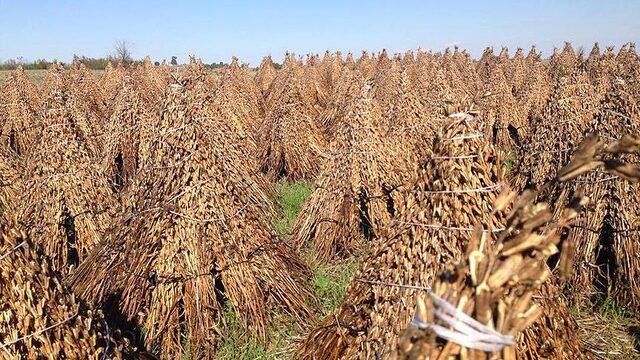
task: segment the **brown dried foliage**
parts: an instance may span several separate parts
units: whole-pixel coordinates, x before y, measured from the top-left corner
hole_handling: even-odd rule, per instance
[[[226,134],[235,130],[223,120],[204,116],[206,89],[202,82],[187,78],[173,85],[168,91],[160,120],[154,127],[157,131],[155,140],[151,142],[149,165],[127,190],[123,209],[116,219],[114,228],[71,279],[75,291],[93,304],[115,295],[120,310],[127,318],[135,320],[146,329],[145,342],[150,348],[159,347],[164,357],[173,358],[184,355],[182,333],[189,332],[188,345],[191,356],[210,359],[215,352],[216,341],[225,328],[222,312],[226,304],[234,311],[249,333],[260,338],[265,336],[265,329],[275,308],[287,312],[303,323],[307,320],[310,310],[306,300],[312,296],[305,287],[306,269],[294,252],[279,240],[270,226],[273,216],[270,201],[243,162],[240,150]]]
[[[2,219],[0,226],[0,284],[0,299],[2,314],[0,318],[0,359],[38,359],[45,358],[90,359],[130,358],[134,353],[126,340],[122,338],[119,330],[107,328],[101,312],[88,311],[63,284],[45,255],[40,252],[36,243],[25,233],[14,219]]]
[[[341,119],[328,150],[326,162],[317,182],[318,186],[312,193],[302,209],[292,231],[295,246],[301,248],[308,244],[312,245],[318,258],[326,260],[335,257],[347,257],[360,253],[365,240],[374,239],[381,228],[388,224],[393,213],[392,190],[399,183],[397,179],[398,170],[396,162],[400,153],[395,145],[384,136],[381,114],[372,97],[369,86],[362,79],[352,78],[346,92],[360,94],[359,98],[355,99],[344,108],[345,117]]]

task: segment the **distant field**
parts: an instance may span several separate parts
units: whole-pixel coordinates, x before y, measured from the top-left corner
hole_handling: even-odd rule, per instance
[[[26,72],[29,77],[35,84],[40,85],[45,77],[48,70],[26,70]],[[0,84],[2,84],[7,76],[13,71],[11,70],[0,70]],[[216,75],[220,74],[221,69],[208,69],[209,73]],[[100,75],[105,71],[103,70],[92,70],[93,74]]]
[[[27,70],[25,71],[31,80],[38,85],[41,84],[48,70]],[[11,73],[11,70],[0,70],[0,84],[2,84],[7,76]],[[104,71],[102,70],[93,70],[94,74],[101,75]]]

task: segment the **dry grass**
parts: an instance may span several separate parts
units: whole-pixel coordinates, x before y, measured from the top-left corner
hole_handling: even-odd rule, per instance
[[[25,70],[25,72],[31,81],[37,85],[41,85],[48,71],[48,70]],[[11,74],[12,70],[0,70],[0,83],[1,85],[10,74]],[[99,76],[105,71],[103,70],[90,70],[94,75]]]

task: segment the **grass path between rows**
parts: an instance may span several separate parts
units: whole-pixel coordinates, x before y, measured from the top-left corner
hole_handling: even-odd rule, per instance
[[[274,321],[267,330],[266,343],[247,337],[232,311],[225,311],[225,320],[229,325],[226,333],[216,354],[216,358],[221,360],[286,359],[290,358],[298,343],[309,329],[304,329],[289,317],[283,314],[277,314]],[[316,321],[319,321],[338,307],[346,295],[346,289],[357,268],[358,259],[330,264],[325,264],[315,261],[311,250],[307,249],[301,255],[306,259],[311,271],[311,288],[318,301],[317,317]],[[311,184],[302,182],[281,182],[278,186],[278,193],[274,201],[279,216],[273,227],[280,238],[286,242],[290,240],[290,232],[304,203],[315,187]]]

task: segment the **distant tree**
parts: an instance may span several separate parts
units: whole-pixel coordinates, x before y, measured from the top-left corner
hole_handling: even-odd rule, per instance
[[[21,56],[16,59],[9,59],[0,63],[0,70],[15,70],[18,66],[22,66],[24,70],[46,69],[50,66],[52,62],[43,59],[39,59],[32,62],[25,61]]]
[[[209,65],[207,65],[205,66],[211,69],[218,69],[228,67],[228,64],[225,63],[221,61],[219,62],[213,62]]]
[[[124,64],[129,64],[132,60],[132,56],[129,45],[126,40],[116,40],[114,47],[114,53],[113,58],[117,61],[121,62]]]
[[[171,61],[171,65],[178,65],[177,58],[177,56],[172,56]]]
[[[160,62],[159,61],[155,61],[154,64],[156,66],[160,66]]]

